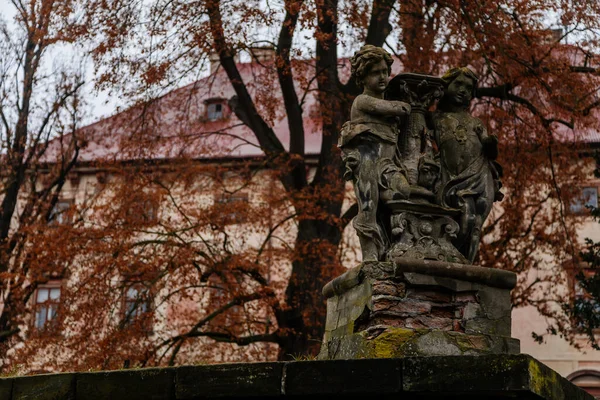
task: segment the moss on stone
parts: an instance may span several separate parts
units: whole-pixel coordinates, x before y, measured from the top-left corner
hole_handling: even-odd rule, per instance
[[[408,351],[407,347],[414,342],[417,338],[421,336],[421,332],[414,330],[402,328],[388,328],[376,338],[370,341],[369,344],[372,349],[372,356],[376,358],[384,358],[401,357],[407,355]]]
[[[549,369],[544,368],[540,363],[533,359],[530,359],[528,367],[529,373],[529,384],[531,389],[537,394],[543,397],[546,396],[554,396],[551,398],[560,399],[566,399],[560,380],[560,376],[555,372]]]

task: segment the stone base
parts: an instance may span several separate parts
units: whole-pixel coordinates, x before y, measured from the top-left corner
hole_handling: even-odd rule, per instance
[[[519,352],[519,341],[511,338],[511,312],[510,291],[516,283],[516,276],[510,272],[461,264],[424,260],[401,259],[394,262],[367,262],[345,273],[325,286],[324,293],[327,298],[327,322],[320,359],[373,358],[416,356],[494,354],[514,354]]]
[[[393,358],[424,356],[481,355],[490,354],[518,354],[520,349],[519,341],[509,337],[479,334],[467,334],[458,332],[422,329],[415,330],[400,328],[388,328],[377,336],[369,336],[365,331],[333,338],[323,344],[318,359],[330,359]]]
[[[284,399],[346,399],[350,398],[371,399],[436,400],[442,399],[479,400],[595,400],[592,396],[577,387],[546,366],[527,355],[495,355],[491,356],[429,357],[395,359],[381,359],[305,361],[188,366],[172,368],[140,369],[103,372],[58,374],[0,379],[0,400],[20,400],[25,399],[48,400],[68,399],[73,400],[147,400],[254,399],[261,398]]]

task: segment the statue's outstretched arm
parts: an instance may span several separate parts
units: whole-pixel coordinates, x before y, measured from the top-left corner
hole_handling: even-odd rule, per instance
[[[376,98],[368,95],[359,95],[355,100],[356,105],[360,111],[369,114],[373,114],[387,116],[404,116],[409,114],[411,109],[410,104],[400,101],[393,101]]]

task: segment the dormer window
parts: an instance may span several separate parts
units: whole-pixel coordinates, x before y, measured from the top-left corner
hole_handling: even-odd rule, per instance
[[[213,121],[215,121],[223,118],[223,108],[221,103],[213,103],[208,105],[207,110],[207,116],[208,120]]]
[[[225,105],[225,99],[211,99],[206,101],[206,119],[209,121],[217,121],[225,118],[226,114]]]

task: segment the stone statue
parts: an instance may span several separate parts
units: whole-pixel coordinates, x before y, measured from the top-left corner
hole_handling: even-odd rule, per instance
[[[322,289],[327,301],[326,327],[319,359],[377,358],[478,354],[513,354],[519,352],[519,341],[511,337],[511,309],[510,292],[516,285],[516,273],[472,265],[477,253],[483,224],[495,200],[500,200],[500,167],[495,161],[498,154],[498,139],[487,131],[481,120],[469,114],[469,106],[477,87],[477,76],[467,68],[454,68],[442,77],[403,72],[387,82],[392,60],[383,49],[365,45],[351,60],[353,75],[365,91],[355,99],[351,111],[351,120],[343,126],[339,142],[345,163],[345,178],[353,180],[359,212],[353,223],[360,240],[363,262],[330,282]]]
[[[489,134],[481,121],[469,114],[468,109],[476,90],[478,78],[469,68],[452,68],[442,78],[445,84],[445,92],[433,115],[435,141],[438,147],[441,166],[440,188],[437,193],[439,205],[461,209],[460,230],[455,243],[463,255],[472,263],[477,253],[481,236],[481,228],[491,210],[493,202],[502,198],[499,181],[501,170],[495,160],[498,153],[498,141],[496,136]]]
[[[399,119],[410,114],[410,105],[404,102],[384,100],[384,93],[387,87],[393,59],[384,49],[366,44],[351,60],[352,74],[359,86],[363,86],[364,90],[354,101],[351,110],[351,120],[343,126],[338,144],[342,151],[345,164],[344,178],[353,181],[359,209],[353,223],[359,237],[364,261],[376,261],[383,258],[389,240],[379,203],[395,199],[404,199],[409,197],[409,186],[397,155],[397,146],[399,130]]]
[[[453,68],[441,78],[421,74],[403,73],[388,82],[392,57],[383,49],[367,44],[351,60],[352,73],[358,84],[364,87],[363,93],[357,96],[351,108],[351,119],[342,126],[339,143],[345,167],[344,178],[353,181],[358,205],[358,214],[353,221],[361,246],[363,261],[395,261],[401,258],[443,261],[464,264],[473,263],[478,250],[483,224],[490,212],[494,201],[501,199],[500,185],[501,167],[495,162],[498,152],[498,142],[496,136],[489,134],[480,120],[470,115],[468,110],[477,86],[477,76],[468,68]],[[437,106],[433,114],[429,111],[437,100]]]

